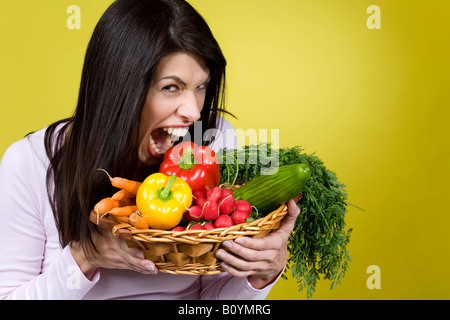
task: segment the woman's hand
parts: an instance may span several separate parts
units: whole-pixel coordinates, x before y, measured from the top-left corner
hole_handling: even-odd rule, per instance
[[[217,250],[217,256],[223,260],[222,267],[229,273],[237,277],[247,277],[251,285],[256,289],[260,289],[271,283],[280,273],[284,268],[287,262],[288,255],[287,250],[287,245],[289,237],[294,227],[296,219],[301,211],[293,199],[288,202],[288,212],[283,220],[279,229],[263,238],[257,239],[246,237],[242,237],[232,241],[227,241],[222,244],[229,252],[222,249]]]
[[[79,243],[73,242],[71,244],[71,251],[72,255],[82,271],[88,279],[92,279],[95,272],[99,267],[111,269],[127,269],[136,271],[145,274],[156,274],[158,271],[154,263],[145,259],[142,250],[138,248],[129,248],[124,240],[115,238],[111,232],[100,229],[100,234],[96,233],[93,235],[97,250],[92,257],[86,255]]]

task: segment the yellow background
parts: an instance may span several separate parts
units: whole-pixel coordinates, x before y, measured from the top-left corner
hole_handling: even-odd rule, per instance
[[[347,187],[350,202],[364,208],[365,212],[350,207],[346,221],[354,229],[349,246],[352,262],[341,286],[330,291],[328,281],[320,281],[313,299],[450,299],[449,247],[450,146],[449,121],[450,24],[447,19],[450,5],[447,1],[327,0],[190,0],[206,19],[222,47],[228,61],[228,107],[239,119],[230,119],[236,128],[280,129],[280,147],[302,145],[308,153],[316,152]],[[75,107],[85,49],[95,24],[112,0],[0,0],[0,107],[0,156],[14,142],[30,131],[36,130],[72,113]],[[277,282],[268,299],[305,299],[305,292],[298,293],[295,281],[291,279]],[[368,5],[377,4],[381,10],[381,30],[369,30],[366,25]],[[66,25],[68,6],[73,4],[81,7],[81,30],[69,30]],[[375,264],[381,269],[381,289],[367,289],[367,268]]]

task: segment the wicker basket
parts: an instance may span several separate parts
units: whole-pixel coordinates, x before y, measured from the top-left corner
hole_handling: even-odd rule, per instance
[[[126,240],[129,247],[137,247],[142,248],[146,259],[153,261],[160,271],[171,274],[198,275],[218,274],[224,271],[221,266],[220,261],[215,255],[222,242],[244,236],[259,238],[265,237],[270,231],[279,228],[281,221],[287,213],[287,205],[283,204],[277,209],[260,219],[226,228],[220,228],[209,230],[198,230],[172,231],[149,229],[137,229],[127,223],[119,223],[109,216],[98,217],[95,211],[91,211],[90,220],[102,228],[109,230],[117,237]]]

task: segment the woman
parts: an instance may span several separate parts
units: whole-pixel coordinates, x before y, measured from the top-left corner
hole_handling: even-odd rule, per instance
[[[0,298],[60,299],[260,299],[266,297],[271,287],[281,274],[287,259],[287,241],[299,211],[293,200],[289,204],[289,213],[280,229],[263,239],[242,238],[224,243],[229,252],[219,249],[216,254],[224,261],[225,273],[212,276],[176,276],[159,273],[154,263],[145,259],[140,249],[127,247],[124,241],[116,239],[108,232],[103,232],[89,221],[89,213],[95,203],[114,192],[103,174],[95,169],[103,168],[113,175],[141,181],[151,173],[157,171],[163,153],[198,120],[204,131],[218,127],[223,131],[231,126],[221,118],[224,90],[226,61],[207,24],[189,4],[181,0],[118,0],[109,7],[96,26],[86,52],[77,107],[73,117],[62,120],[15,143],[5,152],[0,168],[0,215],[5,225],[0,237]],[[177,133],[169,135],[168,128]]]

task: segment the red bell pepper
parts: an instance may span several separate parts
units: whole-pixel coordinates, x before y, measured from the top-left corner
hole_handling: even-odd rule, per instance
[[[213,150],[206,146],[197,146],[194,142],[186,141],[172,147],[165,153],[163,161],[160,166],[160,172],[170,176],[175,175],[188,183],[194,193],[196,190],[206,191],[206,189],[211,189],[219,185],[220,179],[220,173],[218,160]]]

